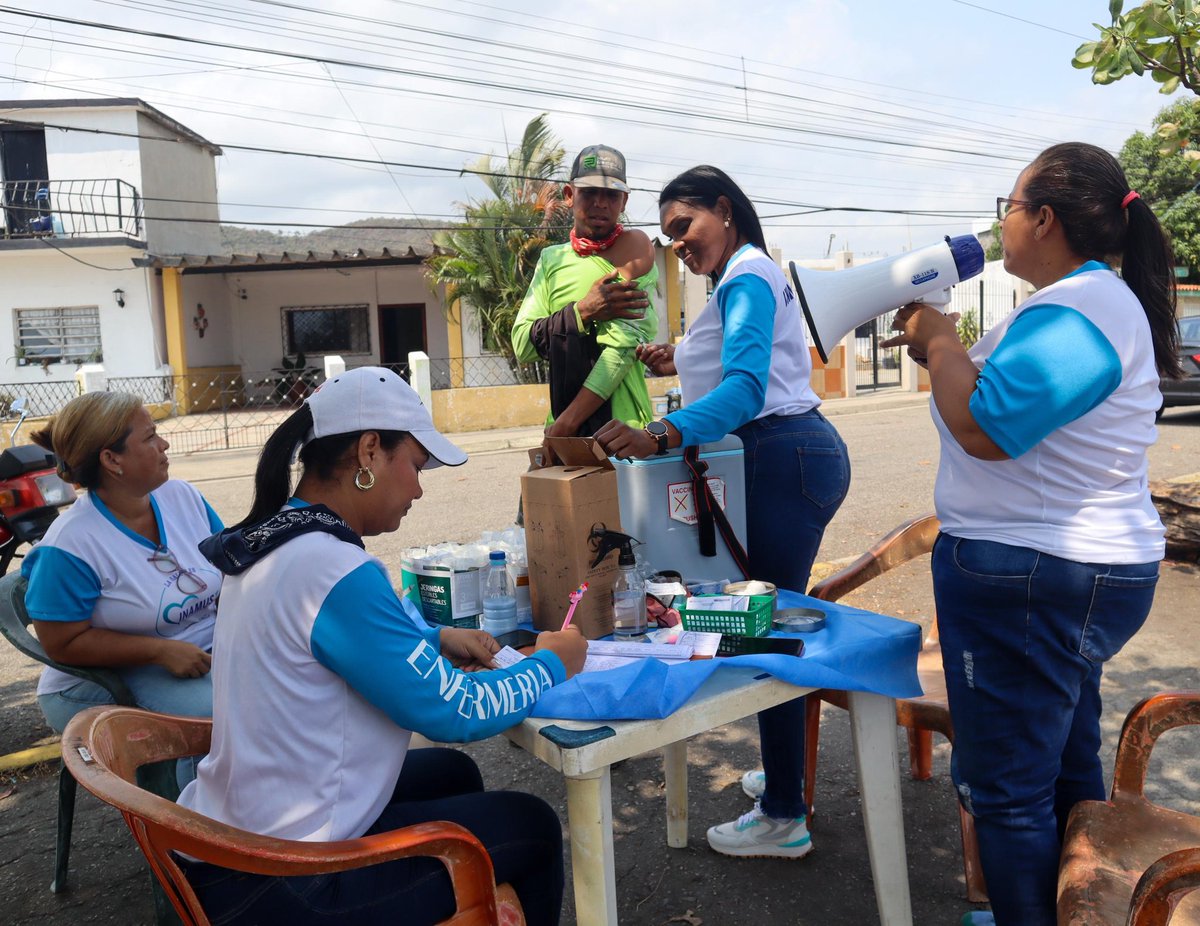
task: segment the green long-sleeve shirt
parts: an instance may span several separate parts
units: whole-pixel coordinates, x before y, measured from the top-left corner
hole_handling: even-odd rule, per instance
[[[652,343],[657,334],[657,314],[652,303],[659,273],[656,265],[636,282],[651,302],[642,319],[619,319],[583,324],[575,310],[579,330],[592,333],[603,349],[583,386],[610,403],[614,418],[640,428],[653,418],[643,365],[636,360],[635,349],[639,343]],[[536,361],[540,357],[530,338],[530,330],[534,322],[582,299],[598,279],[617,269],[600,255],[579,257],[569,243],[546,248],[540,256],[530,288],[518,312],[512,331],[512,341],[516,357],[522,362]],[[551,413],[546,424],[554,420]]]

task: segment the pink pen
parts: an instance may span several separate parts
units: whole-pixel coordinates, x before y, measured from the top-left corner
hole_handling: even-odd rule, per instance
[[[578,603],[588,588],[588,583],[584,582],[581,586],[569,594],[570,605],[564,621],[561,630],[565,630],[570,624],[575,610]]]

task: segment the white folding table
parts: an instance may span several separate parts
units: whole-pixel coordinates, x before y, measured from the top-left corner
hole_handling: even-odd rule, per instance
[[[685,847],[688,839],[687,740],[693,736],[814,691],[743,669],[714,672],[684,705],[664,719],[599,722],[530,718],[504,732],[507,737],[559,772],[566,778],[569,835],[578,926],[615,926],[617,919],[610,766],[615,762],[658,749],[663,750],[666,786],[668,846]],[[895,737],[895,702],[890,696],[850,690],[849,701],[854,747],[869,857],[881,926],[912,926]]]

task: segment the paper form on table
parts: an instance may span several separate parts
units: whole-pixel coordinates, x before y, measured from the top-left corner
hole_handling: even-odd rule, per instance
[[[526,658],[526,657],[515,649],[509,646],[505,646],[492,656],[494,663],[497,668],[507,668]]]
[[[668,663],[687,661],[693,654],[693,647],[670,644],[617,641],[601,641],[593,640],[588,642],[588,653],[583,670],[585,672],[600,671],[621,667],[637,659],[656,658]]]
[[[684,631],[681,626],[658,628],[646,635],[654,643],[680,645],[693,647],[693,657],[716,657],[722,636],[719,632]]]

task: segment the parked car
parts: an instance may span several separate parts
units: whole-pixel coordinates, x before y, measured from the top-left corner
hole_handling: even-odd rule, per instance
[[[1186,377],[1179,380],[1162,379],[1160,386],[1163,398],[1163,408],[1178,406],[1200,405],[1200,316],[1192,316],[1179,319],[1179,358]]]

